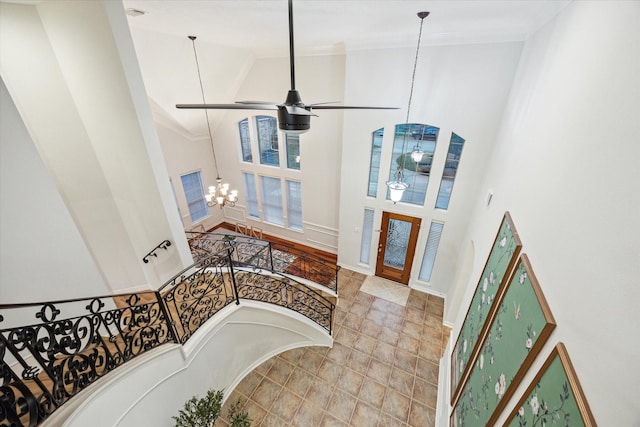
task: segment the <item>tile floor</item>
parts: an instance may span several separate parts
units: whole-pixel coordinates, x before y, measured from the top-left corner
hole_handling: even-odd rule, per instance
[[[438,362],[445,347],[450,330],[442,325],[443,299],[412,290],[406,307],[358,291],[366,276],[342,268],[339,275],[339,299],[334,316],[334,348],[314,347],[294,349],[267,360],[242,380],[227,401],[226,406],[240,398],[253,421],[252,427],[300,426],[305,427],[328,426],[401,426],[428,427],[434,425],[437,396]],[[225,425],[221,418],[216,425]]]

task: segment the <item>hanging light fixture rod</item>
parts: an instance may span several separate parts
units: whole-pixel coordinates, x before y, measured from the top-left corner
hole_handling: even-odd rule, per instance
[[[209,194],[205,194],[208,207],[219,205],[221,209],[225,206],[234,207],[237,200],[237,190],[233,190],[229,191],[229,183],[223,183],[219,173],[210,124],[207,108],[205,110],[205,114],[209,138],[211,146],[214,165],[216,170],[216,185],[208,187]],[[191,40],[195,59],[201,94],[203,104],[206,104],[198,58],[195,44],[196,36],[191,35],[187,37]]]
[[[423,11],[416,14],[421,20],[417,46],[412,75],[411,80],[410,93],[408,101],[407,112],[404,131],[402,150],[401,154],[403,162],[399,165],[392,181],[387,181],[386,184],[389,190],[389,197],[394,204],[401,200],[405,191],[410,185],[404,181],[404,171],[406,164],[406,157],[405,152],[407,136],[409,125],[410,112],[416,73],[421,38],[424,19],[429,16],[430,12]],[[411,154],[411,158],[417,163],[421,159],[423,154],[417,145]]]

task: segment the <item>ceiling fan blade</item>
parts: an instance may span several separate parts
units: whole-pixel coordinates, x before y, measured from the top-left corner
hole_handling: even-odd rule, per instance
[[[390,110],[399,109],[399,107],[388,107],[366,106],[341,106],[321,105],[313,104],[308,106],[312,108],[313,109],[322,109],[326,110],[333,109],[373,109]]]
[[[279,104],[277,102],[263,101],[245,100],[247,101],[237,101],[234,103],[239,104],[246,104],[265,105],[275,105]]]
[[[301,107],[290,105],[282,105],[282,107],[286,109],[288,113],[292,115],[305,116],[317,116],[306,109]]]
[[[274,104],[176,104],[176,108],[183,109],[212,109],[235,110],[276,110],[279,108]]]
[[[340,102],[341,101],[332,101],[330,102],[323,102],[311,104],[308,105],[308,107],[314,107],[320,105],[332,104],[336,104]]]

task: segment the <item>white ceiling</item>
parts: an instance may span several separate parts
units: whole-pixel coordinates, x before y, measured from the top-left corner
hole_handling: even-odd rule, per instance
[[[416,44],[420,21],[416,14],[420,11],[430,11],[431,15],[425,20],[422,39],[424,44],[458,44],[524,40],[566,6],[571,0],[450,0],[426,1],[404,0],[293,0],[296,53],[311,53],[326,50],[403,46]],[[232,47],[251,50],[255,56],[286,56],[288,52],[288,19],[287,0],[124,0],[124,7],[146,11],[145,15],[127,18],[131,27],[180,36],[195,35],[201,40]]]

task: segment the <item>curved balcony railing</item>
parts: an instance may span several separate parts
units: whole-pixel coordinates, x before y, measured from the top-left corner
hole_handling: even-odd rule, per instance
[[[325,287],[337,294],[337,278],[339,267],[335,264],[315,255],[307,253],[293,246],[282,243],[273,243],[255,238],[241,235],[216,233],[194,232],[186,232],[194,260],[214,252],[219,252],[224,249],[226,245],[233,245],[235,248],[233,256],[234,262],[248,264],[282,274],[306,279]]]
[[[157,291],[31,304],[0,305],[0,344],[0,425],[21,426],[36,426],[67,401],[101,377],[134,358],[165,343],[185,343],[204,323],[229,304],[241,304],[241,300],[253,300],[277,305],[294,311],[311,319],[331,334],[334,304],[315,291],[285,275],[264,267],[278,264],[269,257],[267,264],[262,253],[268,245],[257,251],[253,248],[249,259],[240,245],[231,243],[229,238],[214,243],[210,237],[207,242],[214,251],[202,252],[195,264],[177,274]]]

